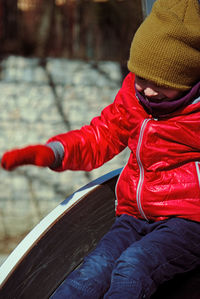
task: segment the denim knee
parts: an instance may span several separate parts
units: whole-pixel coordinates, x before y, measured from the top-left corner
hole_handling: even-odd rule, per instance
[[[108,295],[115,290],[118,289],[122,292],[128,292],[132,294],[132,298],[147,298],[155,291],[156,287],[154,282],[151,277],[151,272],[154,267],[154,263],[151,259],[152,252],[151,249],[140,246],[139,242],[137,242],[126,250],[125,250],[117,261],[116,260],[115,266],[112,272],[111,282],[111,286],[109,290]],[[108,296],[104,298],[109,298]]]

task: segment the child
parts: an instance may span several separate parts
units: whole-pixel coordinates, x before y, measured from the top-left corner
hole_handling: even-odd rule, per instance
[[[79,129],[53,137],[44,145],[35,145],[13,150],[4,154],[1,166],[10,171],[20,165],[31,164],[39,166],[47,166],[56,171],[63,171],[67,169],[89,171],[101,165],[112,158],[128,146],[131,152],[130,157],[119,178],[116,189],[117,201],[116,220],[110,231],[106,234],[91,254],[86,257],[81,267],[71,273],[51,298],[85,298],[89,299],[106,298],[118,299],[125,298],[149,298],[161,283],[172,278],[175,274],[189,271],[200,264],[200,114],[200,6],[198,0],[157,0],[154,5],[152,11],[139,28],[132,42],[128,64],[129,72],[114,102],[103,110],[100,116],[93,119],[90,124]]]

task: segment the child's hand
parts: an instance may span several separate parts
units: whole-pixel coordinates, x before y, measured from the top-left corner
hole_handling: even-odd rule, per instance
[[[24,148],[11,150],[5,153],[4,154],[1,160],[1,164],[4,169],[8,170],[12,170],[17,167],[19,166],[26,165],[34,165],[42,167],[49,167],[53,165],[55,160],[55,158],[53,150],[47,146],[43,145],[31,145],[33,146],[28,146]]]

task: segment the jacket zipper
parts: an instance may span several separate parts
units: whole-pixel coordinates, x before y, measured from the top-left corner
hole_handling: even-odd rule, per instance
[[[198,179],[199,183],[199,188],[200,186],[200,162],[195,162],[197,174]]]
[[[152,119],[145,119],[142,124],[140,131],[138,143],[136,151],[136,157],[139,168],[140,173],[139,180],[136,192],[136,198],[138,209],[143,218],[147,220],[148,222],[148,219],[145,214],[142,207],[141,201],[141,197],[142,187],[144,180],[144,169],[141,161],[140,154],[143,138],[144,133],[147,123]]]

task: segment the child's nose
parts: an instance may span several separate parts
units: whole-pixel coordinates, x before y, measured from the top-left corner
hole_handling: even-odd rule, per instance
[[[144,92],[145,96],[150,97],[152,97],[158,95],[158,92],[153,89],[149,87],[148,87],[146,88],[145,88],[143,92]]]

